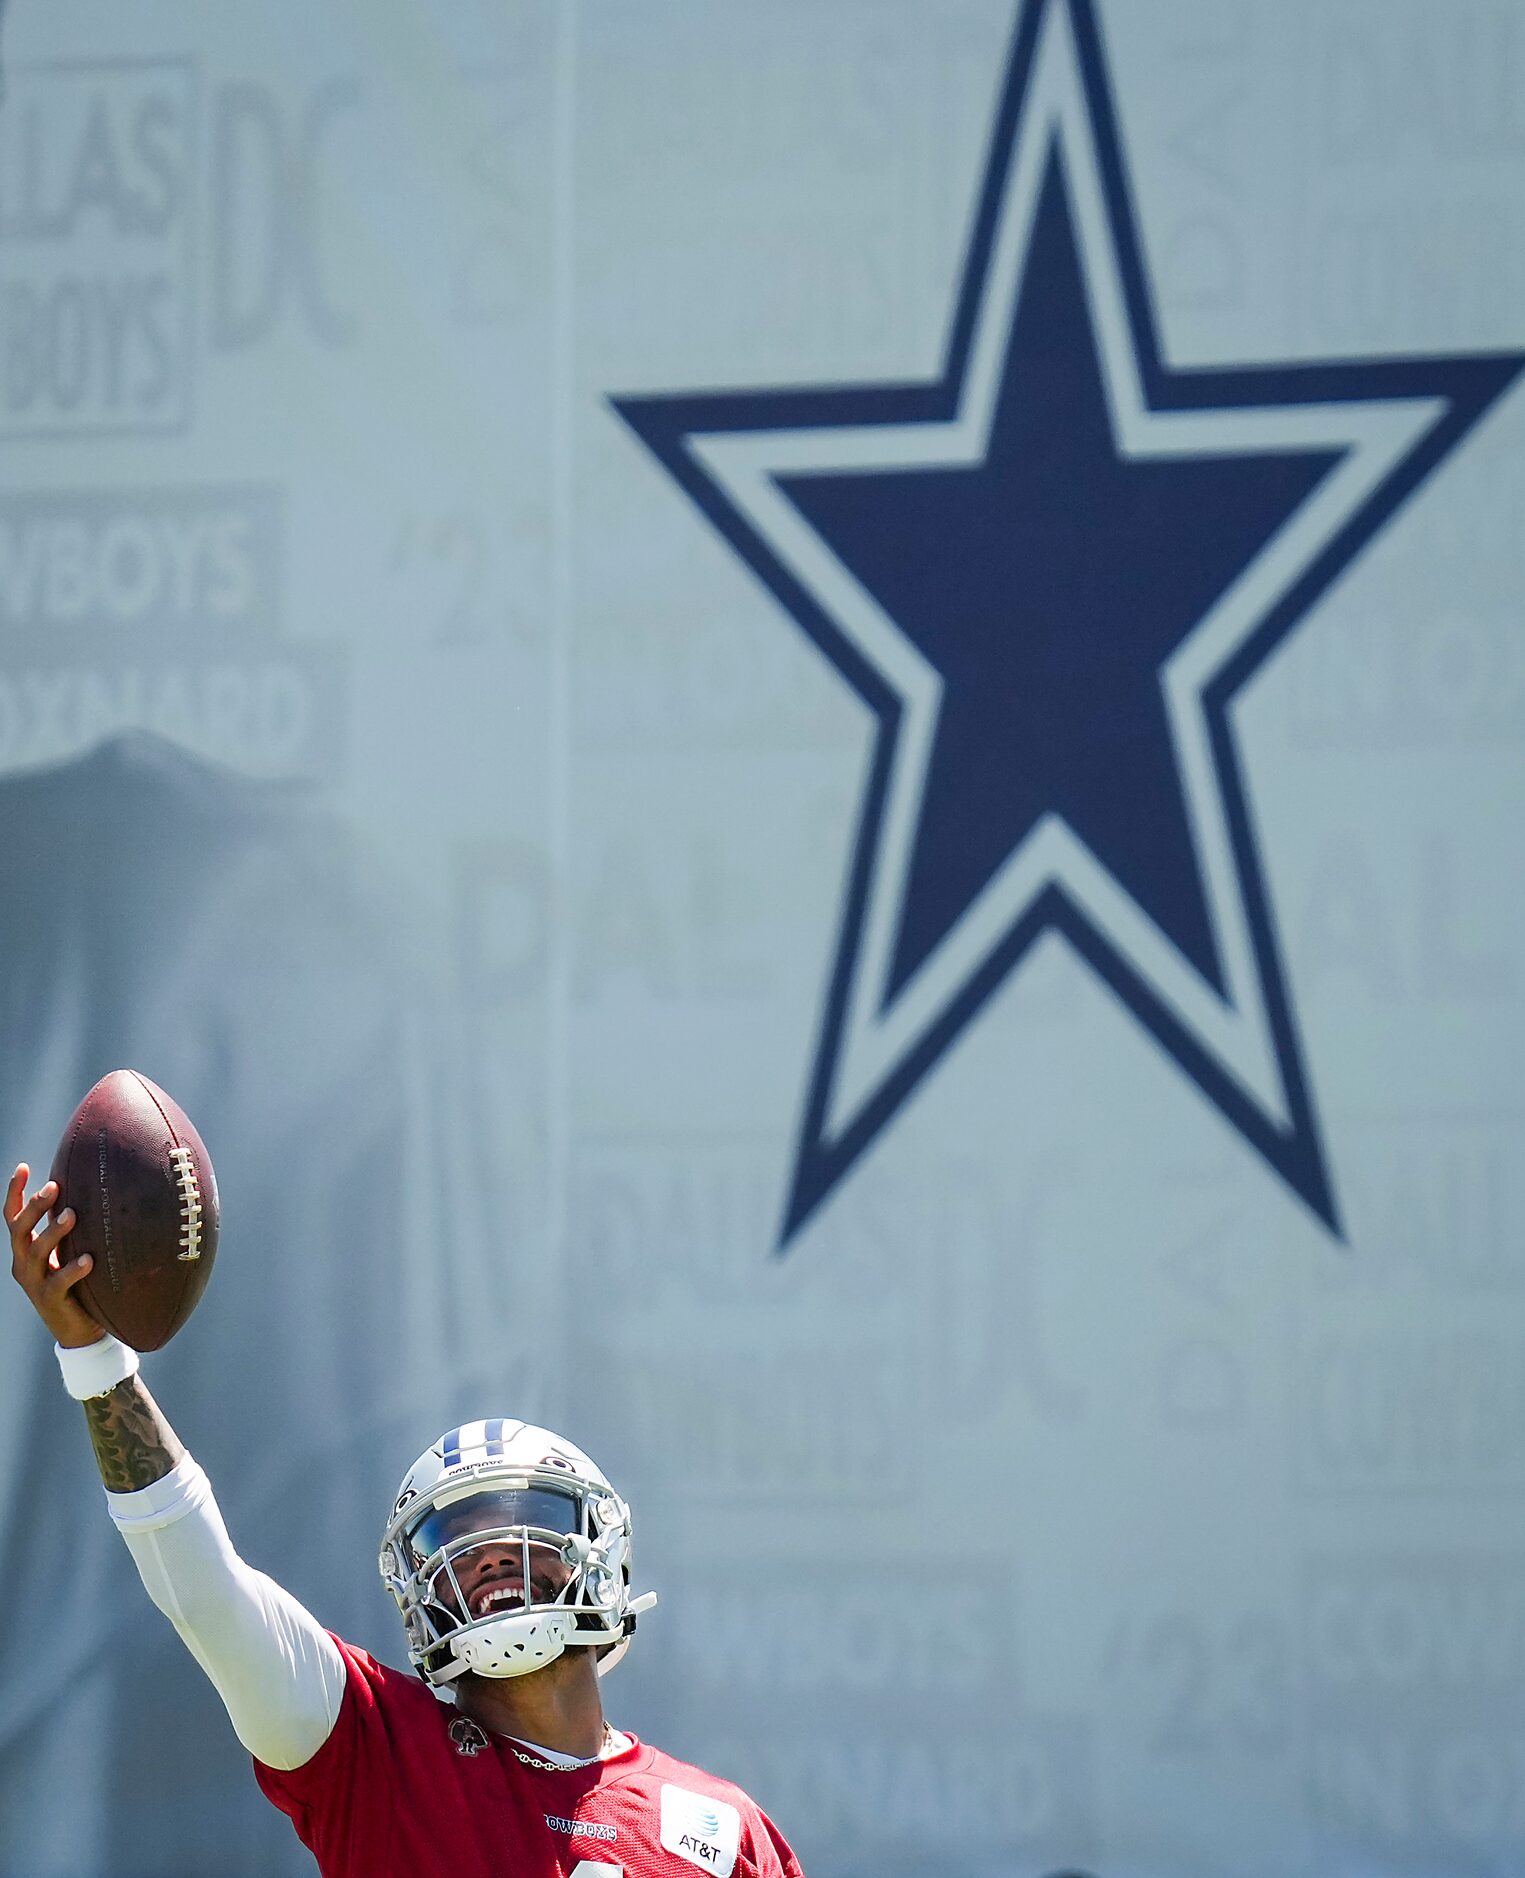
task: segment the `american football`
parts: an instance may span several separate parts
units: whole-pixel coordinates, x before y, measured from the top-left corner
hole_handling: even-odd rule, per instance
[[[95,1265],[73,1294],[103,1327],[140,1352],[160,1348],[184,1325],[204,1291],[216,1254],[219,1224],[218,1194],[211,1160],[193,1124],[174,1100],[139,1072],[119,1068],[97,1082],[78,1105],[63,1134],[50,1171],[60,1190],[55,1212],[72,1207],[77,1221],[62,1251],[66,1258],[89,1252]]]

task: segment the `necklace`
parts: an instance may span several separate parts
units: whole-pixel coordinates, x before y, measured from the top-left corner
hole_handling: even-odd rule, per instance
[[[566,1757],[553,1761],[528,1751],[528,1744],[521,1744],[511,1737],[506,1740],[510,1750],[522,1764],[547,1771],[575,1771],[595,1764],[603,1758],[612,1738],[612,1731],[606,1722],[599,1750],[587,1757],[577,1758]]]

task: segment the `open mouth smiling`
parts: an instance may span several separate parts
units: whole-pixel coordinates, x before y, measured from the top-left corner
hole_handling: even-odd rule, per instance
[[[521,1607],[524,1601],[522,1587],[516,1583],[496,1583],[482,1588],[473,1594],[470,1600],[470,1609],[473,1618],[480,1618],[502,1609],[516,1609]]]
[[[477,1619],[506,1611],[519,1611],[525,1607],[524,1591],[518,1579],[492,1581],[471,1591],[467,1601],[471,1617]],[[531,1579],[530,1596],[536,1604],[549,1604],[556,1600],[560,1587],[537,1576]]]

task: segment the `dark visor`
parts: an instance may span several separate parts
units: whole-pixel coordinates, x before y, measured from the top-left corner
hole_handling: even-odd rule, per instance
[[[476,1493],[431,1512],[408,1531],[408,1542],[420,1562],[450,1543],[471,1535],[526,1527],[562,1535],[582,1532],[580,1502],[573,1496],[549,1489],[498,1489]]]

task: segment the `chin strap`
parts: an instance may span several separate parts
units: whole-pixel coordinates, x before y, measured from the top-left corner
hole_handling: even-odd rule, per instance
[[[655,1607],[658,1601],[656,1592],[647,1592],[633,1599],[627,1604],[622,1636],[611,1646],[606,1647],[599,1656],[596,1665],[597,1674],[601,1678],[607,1674],[620,1662],[627,1650],[636,1627],[638,1615]]]

